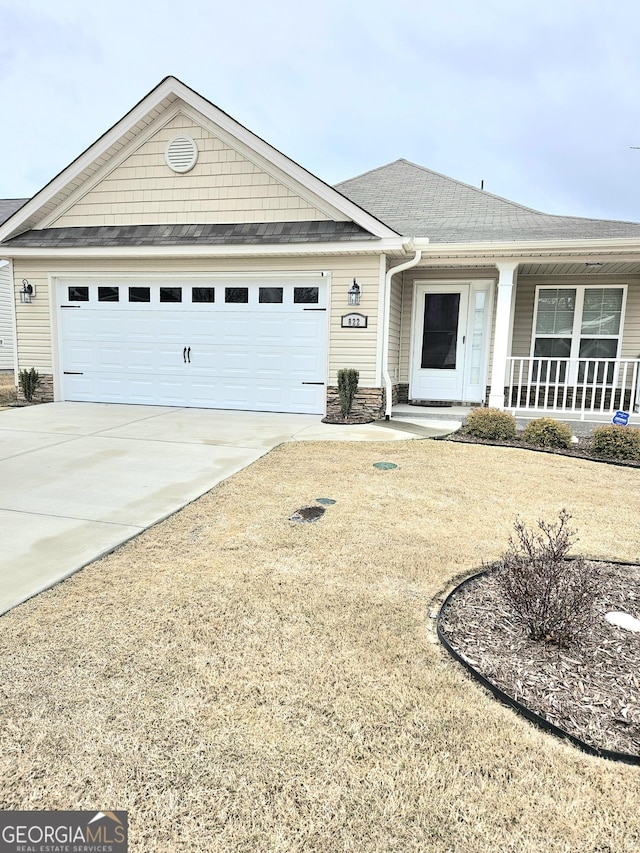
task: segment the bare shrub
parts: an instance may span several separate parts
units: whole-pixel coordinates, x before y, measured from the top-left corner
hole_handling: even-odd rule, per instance
[[[518,619],[526,628],[531,639],[548,641],[563,645],[575,640],[588,626],[591,621],[597,586],[583,558],[567,560],[567,553],[575,541],[575,531],[569,528],[570,514],[563,508],[556,523],[537,521],[537,530],[531,530],[519,519],[514,525],[516,537],[510,536],[509,547],[495,569],[497,582]]]

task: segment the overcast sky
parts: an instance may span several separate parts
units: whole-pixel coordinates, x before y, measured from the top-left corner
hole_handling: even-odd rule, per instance
[[[551,213],[640,221],[640,152],[630,148],[640,144],[640,3],[636,0],[331,0],[186,0],[113,0],[95,4],[83,0],[0,0],[0,198],[27,197],[37,191],[131,108],[166,75],[174,75],[296,161],[331,184],[402,157],[471,184],[526,205]]]

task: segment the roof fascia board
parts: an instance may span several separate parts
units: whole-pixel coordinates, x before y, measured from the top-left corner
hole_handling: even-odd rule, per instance
[[[353,219],[337,207],[335,203],[329,204],[325,198],[310,190],[308,184],[302,184],[293,178],[289,172],[285,172],[275,164],[273,158],[268,159],[254,148],[248,145],[236,135],[229,133],[227,129],[192,107],[182,108],[183,114],[202,126],[208,131],[219,138],[230,147],[238,151],[258,168],[268,174],[331,219]],[[373,232],[372,228],[365,229]]]
[[[97,169],[93,176],[71,193],[60,206],[43,218],[39,224],[41,228],[49,228],[59,218],[64,215],[76,204],[121,165],[126,159],[132,155],[181,112],[179,103],[168,109],[161,119],[157,119],[146,128],[140,132],[121,149],[108,163]]]
[[[37,212],[41,207],[51,200],[72,180],[78,176],[102,154],[130,130],[165,98],[174,94],[173,78],[166,78],[136,105],[119,121],[97,140],[32,198],[0,227],[0,243],[17,230],[21,224]]]
[[[424,243],[419,239],[415,240],[415,245],[423,250],[423,259],[450,259],[507,257],[523,262],[531,258],[551,256],[566,257],[592,256],[598,254],[605,256],[617,254],[630,254],[635,256],[640,253],[640,238],[600,238],[591,240],[561,240],[475,243]]]
[[[260,155],[294,180],[347,217],[380,238],[394,238],[398,233],[300,166],[174,77],[167,77],[124,116],[0,227],[0,243],[5,240],[44,205],[50,201],[72,180],[77,177],[96,159],[128,132],[155,107],[172,94],[212,121],[222,129]]]
[[[98,169],[92,177],[68,196],[62,205],[43,218],[39,226],[45,228],[49,227],[96,187],[155,135],[168,125],[177,116],[182,114],[214,135],[219,137],[228,145],[237,150],[255,165],[285,185],[331,219],[340,219],[344,214],[309,192],[306,187],[302,187],[278,170],[274,169],[273,164],[258,156],[244,144],[240,143],[223,129],[192,107],[179,100],[162,115],[137,135],[128,143],[103,167]]]
[[[186,257],[227,257],[290,256],[295,257],[315,255],[376,255],[387,252],[403,252],[403,243],[398,237],[393,240],[359,241],[326,243],[270,244],[260,245],[252,244],[220,245],[87,247],[47,247],[43,248],[31,247],[0,247],[0,253],[7,258],[48,258],[53,262],[60,258],[149,258]]]
[[[285,174],[289,175],[299,184],[307,187],[314,194],[355,222],[378,237],[395,237],[397,233],[372,215],[266,142],[194,91],[172,77],[175,87],[172,92],[238,140],[276,166]]]

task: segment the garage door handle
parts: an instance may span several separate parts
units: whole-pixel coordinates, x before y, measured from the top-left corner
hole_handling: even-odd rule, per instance
[[[187,349],[187,360],[189,364],[190,362],[190,353],[191,349],[189,346]]]

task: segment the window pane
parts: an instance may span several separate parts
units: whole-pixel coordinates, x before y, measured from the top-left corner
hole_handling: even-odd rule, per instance
[[[623,291],[617,288],[587,288],[585,292],[581,331],[590,335],[615,335],[619,334]]]
[[[215,303],[215,289],[211,287],[192,287],[192,303]]]
[[[571,349],[571,338],[537,338],[535,344],[534,357],[569,358]]]
[[[317,304],[319,301],[319,287],[294,287],[294,304]]]
[[[607,358],[616,359],[618,341],[610,339],[593,339],[583,338],[580,342],[579,357],[602,359]]]
[[[182,302],[182,287],[160,287],[160,303],[178,303]]]
[[[144,303],[150,303],[150,287],[129,287],[129,302]]]
[[[597,363],[599,359],[615,359],[617,352],[617,340],[595,339],[581,339],[579,356],[585,361],[579,362],[578,381],[590,383],[595,382],[601,383],[605,381],[612,382],[614,374],[614,364]]]
[[[259,303],[283,303],[283,287],[259,287]]]
[[[454,370],[456,366],[456,359],[458,324],[460,293],[446,293],[444,294],[425,294],[425,300],[421,368],[448,369]]]
[[[563,335],[572,334],[575,308],[576,290],[556,288],[552,289],[543,288],[539,290],[538,301],[538,309],[536,323],[536,334],[552,334]]]
[[[68,289],[68,297],[69,301],[89,301],[89,288],[85,286],[70,286]]]
[[[534,357],[542,359],[532,365],[532,381],[537,382],[565,382],[567,362],[562,359],[569,359],[571,348],[571,338],[536,338],[534,353]]]
[[[98,287],[98,301],[117,302],[119,301],[119,287]]]
[[[237,288],[227,287],[225,290],[225,303],[248,303],[248,288],[242,288],[244,287]]]

